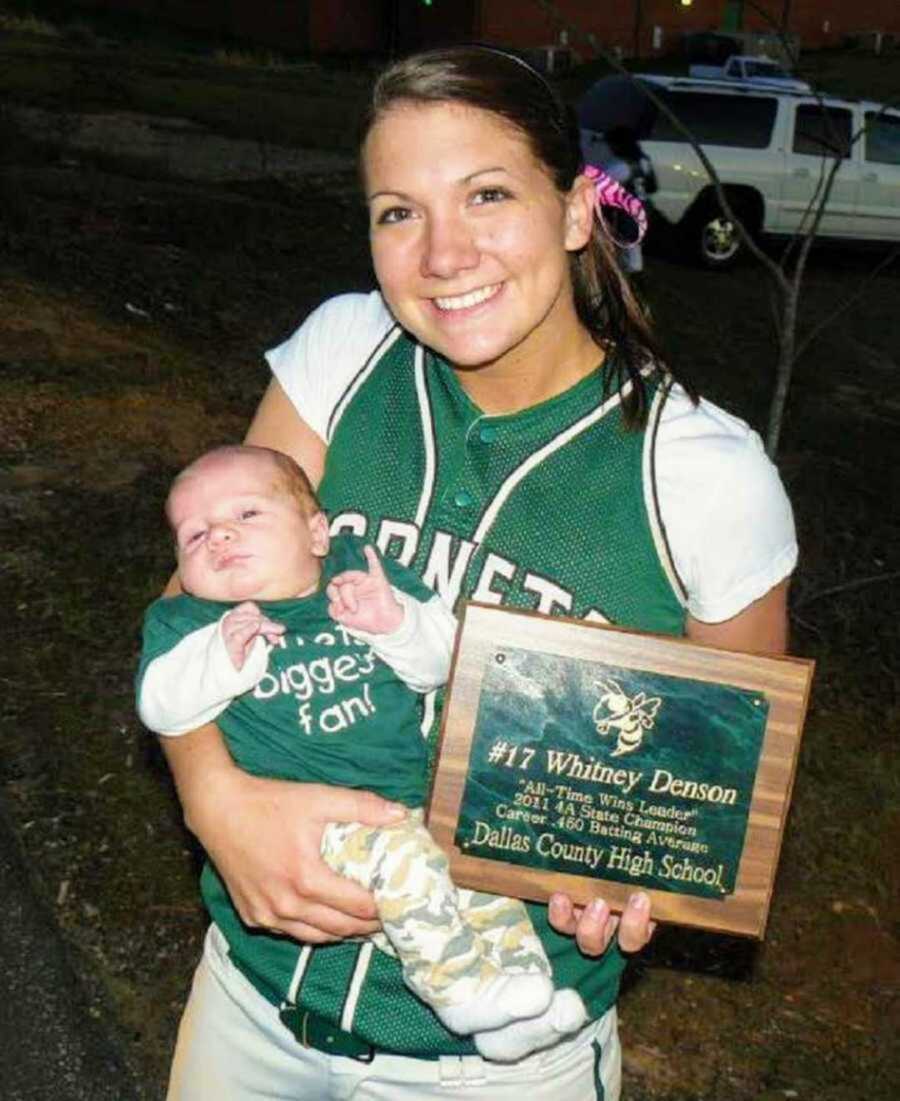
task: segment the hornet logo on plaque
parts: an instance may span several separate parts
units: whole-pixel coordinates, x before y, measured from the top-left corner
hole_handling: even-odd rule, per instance
[[[604,737],[614,730],[618,733],[617,744],[610,756],[615,757],[632,752],[640,747],[643,739],[643,732],[651,730],[662,701],[660,697],[648,698],[642,690],[630,698],[611,676],[593,682],[602,694],[594,709],[592,717],[598,734]]]

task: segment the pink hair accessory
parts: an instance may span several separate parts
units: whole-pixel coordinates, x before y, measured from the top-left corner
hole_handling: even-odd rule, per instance
[[[604,171],[595,165],[588,164],[584,166],[583,175],[593,182],[595,193],[595,207],[599,217],[603,218],[602,206],[622,209],[635,223],[637,231],[636,240],[626,243],[630,245],[637,244],[643,239],[648,227],[648,221],[646,211],[642,202]]]

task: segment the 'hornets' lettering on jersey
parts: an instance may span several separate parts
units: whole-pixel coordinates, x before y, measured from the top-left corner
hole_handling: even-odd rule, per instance
[[[534,592],[539,599],[535,610],[543,614],[569,614],[572,609],[572,595],[548,578],[535,573],[530,572],[524,577],[523,588],[530,592]]]
[[[490,552],[485,556],[471,592],[472,600],[499,606],[507,601],[514,582],[531,598],[530,608],[542,614],[572,614],[574,594],[550,578],[531,571],[525,566]],[[450,532],[436,530],[421,574],[424,582],[452,606],[460,597],[466,572],[477,545],[470,540],[459,540]],[[419,544],[420,533],[411,523],[382,517],[376,531],[370,531],[370,521],[364,514],[355,511],[337,514],[331,521],[331,534],[348,533],[373,541],[386,557],[395,557],[402,565],[408,565],[415,559]],[[581,616],[595,622],[611,622],[599,609],[591,608]]]
[[[402,565],[409,566],[415,556],[419,540],[419,531],[413,523],[395,519],[383,518],[380,524],[377,540],[377,545],[385,557],[394,558]]]

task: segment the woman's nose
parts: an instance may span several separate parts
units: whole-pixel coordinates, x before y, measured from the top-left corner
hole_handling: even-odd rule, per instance
[[[429,218],[426,232],[425,245],[422,257],[422,275],[442,278],[451,278],[460,272],[476,267],[479,261],[480,254],[471,230],[463,218],[448,213]]]

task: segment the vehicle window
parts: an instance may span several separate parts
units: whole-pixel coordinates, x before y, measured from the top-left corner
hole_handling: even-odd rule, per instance
[[[865,158],[873,162],[896,165],[900,165],[900,116],[880,115],[874,112],[866,112]]]
[[[659,96],[701,144],[758,148],[766,148],[770,143],[777,106],[776,97],[684,92],[663,89]],[[650,140],[659,141],[684,142],[685,138],[660,111],[649,136]]]
[[[793,149],[795,153],[814,155],[819,157],[840,155],[843,159],[850,156],[852,116],[850,110],[815,104],[797,106],[796,121]]]
[[[773,63],[757,62],[745,62],[745,72],[748,77],[787,78],[789,74],[778,65]]]

